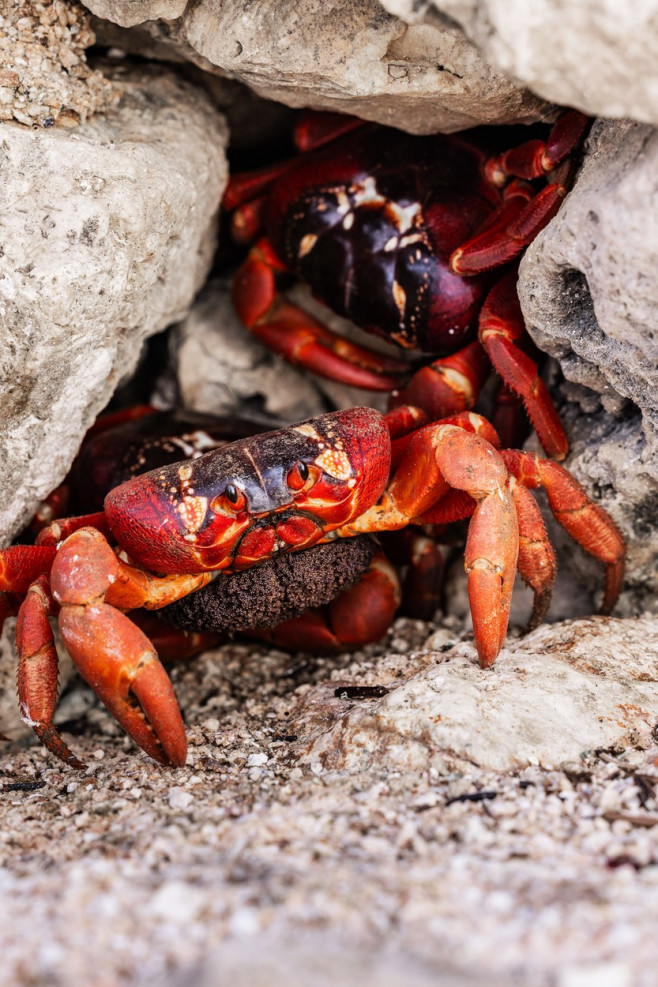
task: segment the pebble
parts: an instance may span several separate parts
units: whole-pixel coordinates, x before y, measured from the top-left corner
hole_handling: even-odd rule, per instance
[[[194,796],[189,792],[178,787],[174,787],[169,791],[168,801],[169,807],[176,810],[183,810],[189,807],[194,800]]]

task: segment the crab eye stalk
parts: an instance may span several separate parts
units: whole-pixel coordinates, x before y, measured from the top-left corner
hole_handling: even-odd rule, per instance
[[[303,461],[298,461],[291,469],[287,476],[287,483],[289,488],[296,492],[304,491],[309,489],[316,483],[319,473],[314,467],[310,467]]]
[[[233,513],[237,513],[245,507],[246,503],[246,498],[242,490],[233,483],[229,483],[221,494],[217,495],[212,502],[211,509],[216,512],[219,511]]]

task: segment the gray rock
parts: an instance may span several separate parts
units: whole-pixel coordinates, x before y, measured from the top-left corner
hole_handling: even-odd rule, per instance
[[[655,331],[655,313],[658,302],[658,218],[654,207],[658,193],[658,135],[652,127],[632,123],[597,121],[590,135],[585,160],[575,185],[555,219],[527,250],[520,271],[519,294],[527,326],[540,348],[558,358],[566,378],[596,390],[609,411],[619,411],[627,398],[640,409],[651,456],[656,454],[658,367],[658,337]]]
[[[321,395],[309,376],[297,371],[272,354],[245,329],[235,314],[230,294],[230,280],[222,279],[210,281],[186,318],[172,330],[169,338],[171,371],[178,400],[186,409],[213,414],[231,413],[248,410],[264,415],[273,420],[295,421],[321,414],[324,409]],[[160,382],[160,393],[167,396],[170,391],[166,382]]]
[[[658,484],[655,455],[651,455],[642,427],[642,419],[637,412],[619,418],[598,407],[595,412],[585,411],[576,403],[561,403],[559,410],[571,440],[571,450],[565,465],[615,521],[623,533],[626,541],[626,572],[622,592],[614,613],[623,617],[658,612],[658,538],[656,529],[658,514]],[[574,544],[557,524],[549,524],[552,541],[561,550],[560,559],[580,585],[596,595],[601,588],[601,566]],[[573,389],[567,385],[563,390],[568,393]]]
[[[85,50],[94,44],[95,38],[90,28],[90,15],[80,4],[63,0],[51,0],[46,4],[38,0],[4,0],[0,7],[0,120],[14,120],[27,125],[74,127],[92,113],[108,109],[119,95],[100,71],[92,71],[87,64]]]
[[[650,746],[658,699],[658,625],[654,617],[629,621],[600,618],[543,626],[522,641],[508,642],[490,671],[479,669],[473,647],[465,644],[445,651],[450,636],[442,630],[426,643],[429,649],[441,646],[441,651],[428,655],[428,666],[407,679],[380,680],[390,691],[384,698],[345,709],[334,697],[334,690],[326,690],[324,700],[317,689],[308,696],[295,732],[305,733],[302,761],[308,764],[320,763],[325,770],[359,771],[375,765],[406,771],[434,769],[442,773],[474,764],[503,771],[535,764],[548,768],[577,759],[584,750],[617,746]]]
[[[142,26],[160,50],[170,45],[175,57],[183,57],[208,70],[226,74],[245,83],[261,95],[295,107],[336,110],[417,133],[458,130],[482,123],[530,122],[546,114],[548,106],[484,63],[475,47],[453,26],[440,28],[423,24],[409,26],[383,11],[377,0],[275,0],[246,6],[239,0],[205,0],[188,6],[177,20],[156,20],[158,4],[144,5],[139,15],[145,22]],[[90,11],[123,23],[137,24],[135,4],[88,0]],[[102,24],[95,21],[94,28],[102,39]]]
[[[292,422],[324,413],[327,409],[369,404],[384,409],[387,396],[348,387],[296,370],[271,352],[244,328],[235,313],[230,293],[230,278],[212,279],[196,301],[188,317],[173,329],[170,338],[170,370],[158,384],[157,397],[159,403],[181,403],[186,409],[213,414],[250,412],[274,421]],[[334,330],[355,338],[366,345],[377,347],[378,342],[315,301],[303,285],[296,285],[289,294],[290,298]]]
[[[114,83],[123,93],[116,109],[71,131],[35,131],[9,121],[0,125],[3,183],[0,192],[0,238],[3,249],[0,259],[0,461],[3,465],[0,507],[0,539],[8,539],[25,523],[39,501],[64,478],[84,431],[107,402],[122,377],[134,368],[143,339],[184,316],[206,275],[216,241],[216,216],[227,173],[224,152],[226,133],[223,121],[201,92],[165,69],[114,70]]]
[[[384,0],[385,9],[408,21],[458,24],[490,64],[539,95],[558,104],[576,107],[591,115],[631,118],[652,123],[658,123],[658,72],[655,55],[658,38],[658,3],[654,0],[631,4],[602,4],[594,0],[571,3],[567,0],[536,0],[531,4],[517,0]]]
[[[187,5],[187,0],[93,0],[85,5],[99,16],[111,20],[124,27],[128,27],[139,24],[145,21],[160,18],[173,19],[182,15]]]
[[[658,303],[658,222],[655,209],[658,193],[658,137],[654,128],[629,122],[597,121],[592,130],[583,167],[559,214],[527,250],[520,269],[519,292],[527,327],[540,348],[557,358],[569,382],[561,391],[568,402],[560,407],[573,449],[565,464],[617,521],[628,541],[628,572],[621,612],[637,613],[656,606],[658,539],[655,532],[658,498],[658,343],[654,318]],[[569,561],[581,578],[592,584],[592,567],[575,551]]]

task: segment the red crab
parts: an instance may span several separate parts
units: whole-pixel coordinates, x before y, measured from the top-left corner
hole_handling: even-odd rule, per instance
[[[400,585],[395,570],[371,539],[366,536],[320,546],[288,557],[276,556],[268,563],[228,579],[220,580],[159,612],[166,623],[143,611],[132,617],[152,641],[161,660],[171,663],[218,644],[224,632],[245,632],[248,636],[263,638],[285,649],[329,653],[355,648],[380,639],[391,622],[400,601]],[[265,424],[254,419],[177,411],[158,411],[149,406],[139,406],[101,417],[89,430],[66,481],[42,504],[30,529],[38,531],[57,516],[101,512],[106,494],[122,482],[160,466],[198,458],[204,453],[238,439],[262,433]],[[16,612],[21,601],[0,593],[0,621],[3,598],[6,611]],[[60,540],[59,525],[53,523],[47,535],[48,541]],[[185,628],[185,634],[177,634],[175,628]]]
[[[504,641],[516,567],[535,592],[535,619],[545,612],[555,575],[555,560],[536,503],[526,488],[543,485],[557,519],[585,549],[607,565],[603,609],[609,610],[617,598],[623,571],[623,539],[605,511],[590,502],[571,474],[555,463],[520,451],[496,451],[496,432],[482,417],[469,413],[417,427],[423,416],[417,409],[400,408],[384,417],[370,408],[354,408],[234,442],[192,461],[160,467],[115,487],[105,499],[104,514],[88,517],[57,523],[58,545],[14,546],[0,554],[0,591],[25,597],[18,614],[19,694],[24,715],[49,749],[68,763],[80,766],[51,723],[56,698],[57,662],[48,615],[58,612],[61,636],[78,670],[132,738],[160,764],[182,765],[187,757],[185,732],[171,684],[149,640],[124,613],[144,605],[154,610],[199,588],[224,573],[246,569],[280,552],[298,551],[332,539],[403,528],[410,523],[438,523],[471,516],[465,557],[475,638],[481,666],[492,665]]]
[[[516,292],[516,266],[508,266],[556,213],[565,193],[570,167],[568,157],[580,141],[589,120],[571,110],[558,120],[546,141],[533,140],[492,159],[466,135],[417,137],[335,114],[305,117],[296,135],[299,147],[310,152],[291,162],[231,178],[223,204],[235,212],[233,222],[236,238],[248,242],[262,227],[267,235],[257,242],[235,278],[233,297],[240,318],[262,341],[291,362],[348,384],[376,390],[397,389],[408,374],[408,365],[338,337],[280,294],[281,276],[289,272],[307,282],[317,298],[364,329],[395,343],[441,357],[417,372],[395,401],[421,406],[433,420],[473,407],[491,362],[503,381],[502,403],[509,406],[511,393],[521,399],[548,456],[562,460],[568,451],[567,438],[534,361],[518,346],[526,332]],[[539,192],[530,181],[545,177],[549,181]]]

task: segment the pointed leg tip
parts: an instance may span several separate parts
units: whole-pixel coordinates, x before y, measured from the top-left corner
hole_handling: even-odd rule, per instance
[[[482,669],[489,669],[494,665],[500,649],[493,651],[488,651],[478,648],[478,656],[479,664]]]

